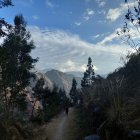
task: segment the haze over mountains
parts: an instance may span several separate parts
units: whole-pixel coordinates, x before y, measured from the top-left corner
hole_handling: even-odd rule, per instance
[[[76,77],[81,77],[82,79],[83,75],[83,72],[77,71],[71,71],[67,72],[63,72],[63,73],[72,75]],[[61,72],[62,71],[55,69],[50,69],[52,68],[48,69],[41,70],[43,71],[41,72],[45,73],[49,71],[56,70]]]

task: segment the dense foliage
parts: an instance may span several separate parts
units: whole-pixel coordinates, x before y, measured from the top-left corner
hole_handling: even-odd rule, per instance
[[[88,117],[84,117],[87,119],[87,123],[84,124],[88,126],[88,130],[89,129],[93,130],[94,133],[98,133],[101,137],[103,140],[106,139],[106,140],[110,139],[114,140],[118,139],[120,140],[124,140],[128,139],[133,131],[134,130],[140,130],[140,122],[139,118],[140,114],[140,96],[139,91],[140,93],[140,87],[139,85],[140,81],[139,77],[140,69],[140,53],[136,52],[137,53],[130,53],[132,54],[127,56],[127,63],[122,67],[117,69],[112,73],[108,75],[106,79],[103,78],[98,76],[95,81],[93,86],[89,88],[86,87],[86,90],[81,94],[83,101],[81,105],[82,114],[88,114]],[[84,99],[88,98],[88,100]]]
[[[66,106],[69,106],[70,102],[66,95],[65,91],[61,89],[58,89],[55,85],[52,91],[47,87],[45,87],[45,82],[43,78],[39,78],[41,79],[38,79],[36,84],[34,88],[33,87],[33,92],[31,98],[33,99],[31,100],[32,106],[31,119],[32,121],[41,123],[49,121],[49,120],[60,112],[65,109]],[[38,101],[40,102],[41,106],[36,107],[36,105]]]
[[[29,81],[32,76],[32,72],[31,74],[30,71],[34,66],[34,64],[37,60],[38,59],[33,59],[30,55],[31,50],[35,48],[35,47],[32,41],[29,41],[30,37],[30,35],[28,31],[26,31],[26,25],[24,19],[21,15],[17,15],[19,16],[16,16],[14,21],[15,25],[14,29],[12,29],[0,47],[0,56],[1,54],[0,61],[1,73],[0,86],[1,106],[7,113],[9,112],[14,113],[15,108],[19,110],[25,110],[26,108],[26,103],[25,99],[26,95],[26,90],[25,88],[29,85]]]
[[[29,71],[34,67],[34,65],[37,60],[38,59],[33,59],[30,54],[32,49],[36,48],[35,47],[32,41],[30,41],[30,34],[26,29],[26,23],[22,15],[17,15],[14,20],[14,24],[13,28],[6,28],[8,29],[8,33],[4,41],[0,46],[0,121],[1,119],[0,128],[0,137],[2,140],[11,139],[31,139],[33,138],[32,131],[33,128],[26,124],[24,121],[26,114],[27,104],[26,100],[26,96],[28,93],[26,89],[30,82],[30,78],[34,75]],[[11,1],[6,1],[9,2]]]

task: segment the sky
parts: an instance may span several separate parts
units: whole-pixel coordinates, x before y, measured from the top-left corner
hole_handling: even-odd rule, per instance
[[[116,33],[118,29],[122,27],[124,23],[124,15],[127,11],[127,7],[124,2],[124,0],[13,0],[14,6],[6,8],[0,9],[0,16],[5,18],[9,23],[13,23],[14,16],[18,14],[22,14],[27,22],[27,28],[30,32],[33,40],[37,48],[33,50],[31,54],[34,58],[39,57],[39,60],[36,65],[36,69],[42,70],[47,69],[56,69],[60,70],[64,72],[73,71],[78,71],[83,72],[86,68],[89,55],[92,59],[93,63],[96,74],[106,74],[112,72],[117,68],[124,64],[120,61],[120,57],[124,57],[130,49],[130,46],[122,42],[119,37]]]

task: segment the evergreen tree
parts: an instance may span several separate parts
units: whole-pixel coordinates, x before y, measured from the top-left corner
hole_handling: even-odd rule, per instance
[[[2,37],[6,35],[6,31],[5,33],[4,28],[8,29],[6,30],[8,31],[12,26],[7,23],[4,19],[5,18],[0,18],[0,37]],[[12,0],[0,0],[0,8],[11,6],[13,5],[12,2]]]
[[[0,47],[0,60],[1,76],[0,81],[1,95],[0,95],[5,107],[6,111],[14,110],[14,108],[22,109],[26,108],[25,104],[26,92],[25,88],[29,85],[29,81],[30,79],[33,75],[30,71],[34,66],[35,62],[37,62],[37,59],[34,59],[30,56],[31,50],[35,48],[33,41],[30,41],[30,34],[26,29],[26,23],[22,15],[16,15],[14,21],[14,27],[10,32],[4,42]]]
[[[70,98],[71,98],[73,103],[76,104],[78,100],[77,87],[77,83],[75,79],[76,78],[73,78],[72,83],[72,87],[69,94],[70,94]]]
[[[47,87],[46,86],[43,90],[42,98],[42,102],[43,110],[45,111],[47,108],[47,99],[51,93],[50,89]]]
[[[88,87],[92,85],[94,83],[95,75],[92,63],[92,60],[90,56],[88,59],[87,69],[84,73],[84,76],[81,82],[81,86],[84,87]]]
[[[10,0],[0,0],[0,8],[10,6],[12,5],[12,1]]]
[[[37,100],[38,101],[42,101],[40,102],[45,103],[43,102],[44,100],[44,90],[45,92],[44,87],[44,79],[42,78],[40,78],[37,82],[34,88],[33,89],[34,93],[32,95],[32,100],[33,98],[32,102],[33,104],[31,116],[32,118],[34,116],[34,112]]]
[[[66,93],[64,89],[62,91],[61,87],[59,91],[60,99],[60,103],[63,108],[66,106],[68,106],[69,102],[69,100],[67,96],[66,97]]]

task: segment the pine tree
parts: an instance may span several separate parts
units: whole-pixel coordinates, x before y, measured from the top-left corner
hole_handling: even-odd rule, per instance
[[[64,109],[64,107],[69,105],[69,100],[66,94],[65,90],[60,88],[59,90],[60,100],[60,104]]]
[[[37,62],[37,59],[34,59],[30,56],[31,50],[35,48],[33,41],[30,41],[30,34],[26,29],[26,23],[22,15],[16,15],[14,21],[14,28],[10,30],[10,32],[4,42],[0,47],[0,60],[1,74],[0,82],[1,92],[1,97],[5,107],[6,111],[10,111],[15,109],[13,108],[24,109],[26,108],[26,100],[25,102],[26,96],[26,88],[29,84],[30,79],[33,75],[30,71],[34,66],[35,62]]]
[[[93,82],[94,84],[95,75],[92,63],[92,60],[90,56],[88,59],[87,69],[84,73],[84,76],[81,82],[81,86],[83,87],[87,87],[92,86]]]
[[[12,5],[12,1],[10,0],[0,0],[0,8],[10,6]]]
[[[5,28],[6,28],[8,32],[9,30],[12,26],[5,21],[4,18],[0,18],[0,37],[2,37],[6,35],[7,34],[4,29]],[[0,8],[11,6],[13,6],[12,1],[13,0],[0,0]]]
[[[31,119],[34,115],[34,112],[36,104],[37,101],[41,101],[43,105],[44,101],[43,103],[44,99],[44,94],[45,90],[44,87],[44,83],[45,83],[43,78],[40,78],[37,82],[34,88],[33,89],[34,93],[32,94],[32,98],[33,100],[32,101],[33,105],[31,115]]]
[[[77,80],[76,82],[75,78],[73,78],[72,83],[72,87],[69,94],[71,99],[73,100],[71,101],[75,104],[76,104],[78,100],[77,87]]]

